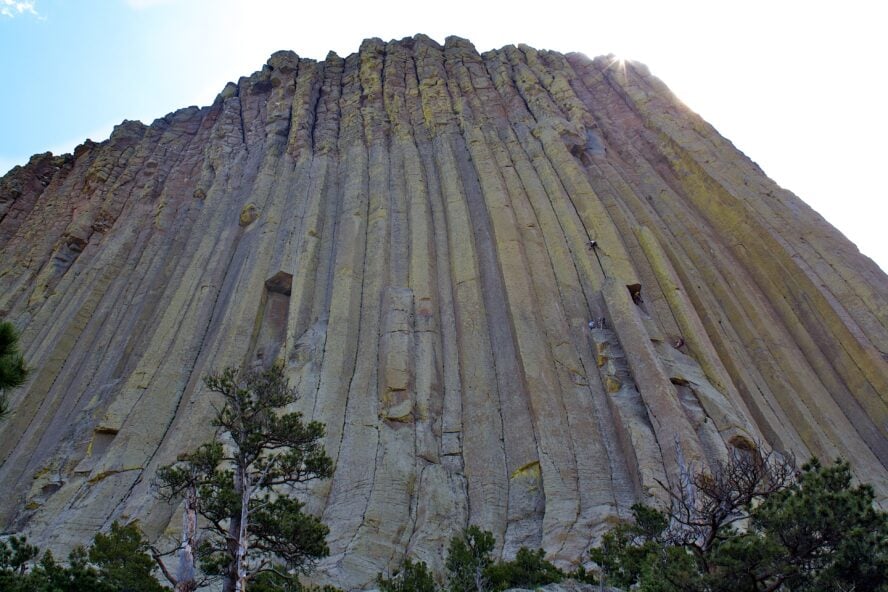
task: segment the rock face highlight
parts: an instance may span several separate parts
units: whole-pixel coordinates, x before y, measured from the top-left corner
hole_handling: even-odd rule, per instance
[[[334,478],[311,489],[309,506],[330,526],[330,553],[317,575],[347,589],[369,586],[377,572],[394,568],[407,554],[440,569],[449,537],[471,522],[493,532],[506,559],[521,546],[544,547],[549,559],[569,566],[635,502],[663,497],[659,485],[725,457],[731,448],[772,447],[801,459],[845,457],[885,500],[888,486],[888,277],[803,202],[777,185],[638,64],[510,46],[481,54],[467,41],[450,37],[443,46],[419,36],[387,43],[372,38],[346,59],[331,53],[323,63],[277,52],[260,71],[225,87],[212,106],[179,110],[149,125],[124,121],[105,142],[83,144],[70,156],[38,155],[0,179],[0,314],[20,328],[26,359],[35,370],[27,386],[11,394],[15,414],[0,426],[0,527],[60,550],[85,541],[113,520],[138,518],[151,537],[176,530],[176,510],[152,497],[154,470],[211,437],[213,400],[200,379],[227,365],[266,365],[281,359],[301,396],[297,409],[327,425],[326,447],[336,466]]]

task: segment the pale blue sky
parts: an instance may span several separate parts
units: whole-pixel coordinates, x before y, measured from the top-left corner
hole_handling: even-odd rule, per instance
[[[511,43],[597,55],[611,53],[646,63],[680,97],[760,165],[772,178],[807,201],[884,268],[888,269],[885,215],[888,210],[888,186],[885,182],[888,88],[884,72],[888,49],[886,8],[878,1],[748,0],[743,2],[587,0],[582,2],[463,0],[331,2],[305,0],[0,0],[0,174],[42,151],[66,152],[88,137],[99,142],[124,118],[148,122],[185,105],[210,103],[226,82],[255,71],[277,49],[292,49],[302,56],[322,59],[331,48],[344,56],[355,51],[364,37],[399,38],[421,32],[441,41],[450,33],[471,39],[481,51]]]

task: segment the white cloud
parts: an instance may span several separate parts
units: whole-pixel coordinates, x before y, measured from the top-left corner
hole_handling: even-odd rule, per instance
[[[34,0],[0,0],[0,16],[12,18],[22,14],[28,13],[34,16],[39,16],[36,10]]]

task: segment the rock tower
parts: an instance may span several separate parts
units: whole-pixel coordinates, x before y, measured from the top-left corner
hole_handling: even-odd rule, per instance
[[[395,41],[366,40],[356,54],[317,61],[280,51],[259,71],[225,87],[210,107],[181,109],[149,125],[124,121],[104,143],[86,142],[68,156],[38,155],[0,179],[0,314],[19,327],[33,378],[11,398],[15,413],[0,426],[0,529],[28,532],[32,541],[61,550],[86,540],[113,520],[137,518],[152,537],[177,526],[176,511],[151,495],[154,470],[210,437],[214,401],[200,379],[228,365],[266,365],[281,359],[302,395],[297,409],[327,425],[326,448],[336,465],[334,478],[310,490],[310,507],[330,526],[330,554],[318,573],[345,588],[360,588],[408,554],[439,567],[450,536],[471,522],[495,533],[505,558],[522,546],[543,547],[551,560],[570,565],[634,503],[662,495],[656,481],[673,482],[682,471],[724,458],[731,448],[770,447],[799,457],[847,458],[884,500],[888,483],[888,278],[818,214],[773,181],[638,64],[510,46],[481,54],[465,39],[416,37]]]

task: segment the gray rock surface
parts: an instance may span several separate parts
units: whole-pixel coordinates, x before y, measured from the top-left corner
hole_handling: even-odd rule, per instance
[[[782,189],[639,65],[513,46],[482,53],[458,37],[441,45],[422,35],[398,41],[366,40],[358,53],[319,62],[278,51],[261,70],[226,86],[211,106],[179,110],[150,124],[123,122],[105,143],[87,142],[69,156],[38,155],[0,179],[0,314],[21,329],[26,359],[35,370],[27,386],[11,394],[14,413],[0,428],[0,529],[27,532],[35,543],[63,552],[116,520],[138,518],[151,537],[175,533],[177,512],[150,493],[155,470],[210,437],[214,402],[200,378],[227,365],[262,365],[280,358],[302,395],[297,409],[327,425],[326,446],[336,465],[334,478],[307,491],[310,506],[330,527],[330,557],[320,564],[319,580],[359,589],[410,555],[440,570],[449,538],[471,522],[496,534],[498,557],[511,558],[520,546],[540,547],[563,568],[581,562],[588,547],[636,503],[663,497],[657,481],[675,480],[682,462],[703,468],[735,446],[766,445],[803,458],[845,456],[885,500],[888,484],[888,278],[844,237],[792,194]]]

